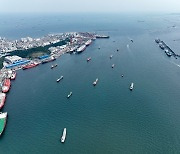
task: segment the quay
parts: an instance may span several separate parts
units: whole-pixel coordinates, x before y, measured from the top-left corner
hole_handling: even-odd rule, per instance
[[[166,55],[170,57],[173,56],[177,59],[177,57],[180,57],[180,55],[176,54],[165,42],[159,39],[155,39],[155,41],[159,46],[161,49],[165,51]]]

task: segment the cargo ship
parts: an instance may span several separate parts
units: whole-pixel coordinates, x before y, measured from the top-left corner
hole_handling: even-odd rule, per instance
[[[48,58],[42,61],[42,65],[43,64],[56,60],[57,59],[53,57],[49,57],[51,58]]]
[[[61,138],[61,142],[64,143],[66,138],[66,128],[64,128],[62,137]]]
[[[23,70],[35,67],[40,64],[36,63],[30,63],[32,64],[28,64],[22,67]]]
[[[134,86],[134,83],[131,83],[130,88],[130,90],[133,90]]]
[[[96,35],[96,38],[109,38],[109,36],[103,35]]]
[[[5,93],[9,91],[11,84],[10,79],[5,79],[2,87],[2,92]]]
[[[67,98],[70,98],[72,96],[72,92],[70,92],[67,96]]]
[[[10,78],[11,80],[15,80],[16,76],[16,72],[14,71],[13,70],[11,77]]]
[[[93,84],[95,87],[98,81],[98,77],[93,83]]]
[[[57,68],[57,64],[55,64],[51,66],[51,69],[55,68],[56,66]]]
[[[91,58],[92,57],[87,58],[87,62],[88,62],[92,59]]]
[[[6,99],[6,94],[4,93],[0,93],[0,109],[3,107]]]
[[[62,80],[63,78],[63,76],[62,76],[56,80],[58,82]]]
[[[85,44],[87,46],[89,46],[92,42],[92,40],[88,40]]]
[[[83,45],[77,49],[77,53],[81,53],[82,52],[86,49],[86,45]]]
[[[5,128],[7,119],[7,112],[4,113],[0,112],[0,136],[1,136]]]

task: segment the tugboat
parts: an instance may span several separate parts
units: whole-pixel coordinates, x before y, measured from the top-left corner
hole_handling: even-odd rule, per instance
[[[115,64],[112,64],[112,68],[114,68]]]
[[[52,69],[58,66],[57,65],[57,64],[53,65],[52,64],[51,69]]]
[[[110,55],[110,59],[112,59],[113,55]]]
[[[67,98],[70,98],[72,94],[72,92],[70,92],[67,96]]]
[[[91,58],[92,57],[87,58],[87,62],[88,62],[92,59]]]
[[[13,70],[11,77],[10,78],[11,80],[15,80],[16,76],[16,72],[14,71]]]
[[[56,80],[58,82],[62,80],[63,78],[63,76],[62,76]]]
[[[61,142],[64,143],[66,138],[66,128],[64,128],[62,137],[61,138]]]
[[[134,83],[131,83],[130,88],[131,92],[132,91],[134,87]]]
[[[93,83],[93,84],[95,87],[98,81],[98,77]]]

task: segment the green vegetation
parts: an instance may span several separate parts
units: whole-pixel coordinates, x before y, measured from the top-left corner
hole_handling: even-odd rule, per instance
[[[11,56],[15,55],[19,56],[23,58],[26,58],[33,59],[46,54],[50,54],[50,51],[48,50],[50,47],[54,47],[64,45],[68,43],[70,41],[69,38],[66,39],[60,42],[53,44],[42,47],[33,48],[25,50],[16,50],[11,52],[9,56]],[[4,57],[0,58],[0,68],[4,67],[3,66]]]

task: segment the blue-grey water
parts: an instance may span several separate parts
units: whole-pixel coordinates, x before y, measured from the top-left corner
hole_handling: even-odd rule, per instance
[[[82,54],[76,55],[65,54],[56,61],[58,67],[52,70],[50,66],[54,63],[44,64],[32,69],[18,71],[16,80],[12,82],[11,89],[7,96],[6,104],[2,111],[7,111],[9,116],[6,129],[0,140],[0,153],[36,153],[87,154],[98,153],[107,154],[112,153],[116,154],[123,153],[180,153],[180,64],[180,60],[167,57],[154,41],[155,38],[159,37],[170,45],[174,51],[180,54],[180,16],[177,14],[152,15],[110,14],[89,14],[81,15],[77,14],[37,15],[6,15],[0,14],[0,36],[12,39],[17,39],[28,36],[35,37],[39,37],[51,33],[57,33],[73,31],[82,31],[95,32],[110,35],[110,39],[100,39],[93,42]],[[60,140],[64,126],[67,128],[67,137],[64,144],[60,143]],[[96,87],[92,87],[92,82],[98,77],[99,81]],[[60,83],[56,83],[56,79],[62,75],[65,77]],[[129,87],[132,81],[135,85],[134,90],[130,92]],[[74,92],[70,99],[65,98],[70,91]],[[87,64],[86,59],[91,56],[91,61]],[[115,64],[114,70],[110,67],[113,63]],[[112,54],[114,55],[112,59],[108,58]],[[124,74],[123,79],[120,74]],[[134,40],[133,44],[130,39]]]

